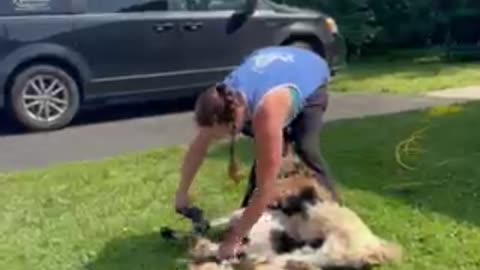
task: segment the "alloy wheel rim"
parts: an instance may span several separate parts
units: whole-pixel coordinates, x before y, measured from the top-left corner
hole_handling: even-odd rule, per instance
[[[68,109],[70,98],[67,89],[67,87],[62,81],[55,77],[50,75],[37,75],[28,80],[22,91],[22,99],[23,105],[29,117],[37,121],[46,122],[53,122],[62,116]]]

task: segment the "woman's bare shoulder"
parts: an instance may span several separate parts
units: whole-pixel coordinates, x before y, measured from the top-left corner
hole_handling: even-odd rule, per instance
[[[262,102],[258,106],[253,116],[252,121],[262,127],[265,121],[272,121],[276,123],[283,124],[288,115],[290,111],[291,103],[291,96],[289,92],[290,91],[288,87],[281,87],[269,92],[269,93],[264,96]]]

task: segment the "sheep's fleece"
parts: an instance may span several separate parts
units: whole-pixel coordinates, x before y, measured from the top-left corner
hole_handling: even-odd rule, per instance
[[[350,269],[360,269],[392,263],[398,263],[402,256],[402,249],[399,245],[384,240],[373,234],[370,230],[354,212],[346,207],[327,201],[308,204],[304,213],[289,215],[283,214],[281,210],[268,210],[254,226],[249,234],[249,242],[245,248],[246,257],[226,262],[219,262],[214,259],[218,250],[218,244],[204,238],[198,239],[190,250],[191,259],[189,270],[218,270],[222,269],[231,270],[272,270],[276,269],[297,270],[318,270],[339,267]],[[276,254],[269,233],[280,230],[296,240],[306,243],[321,238],[322,242],[319,246],[305,245],[287,253]],[[243,210],[238,210],[232,214],[231,224],[238,219]]]

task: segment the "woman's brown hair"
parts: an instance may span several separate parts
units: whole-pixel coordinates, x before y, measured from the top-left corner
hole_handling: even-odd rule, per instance
[[[235,158],[235,142],[236,136],[235,111],[242,101],[240,94],[229,89],[223,84],[218,84],[213,87],[209,88],[198,97],[195,108],[195,120],[199,126],[210,127],[216,124],[225,125],[229,126],[231,133],[231,137],[229,155],[230,156],[228,173],[231,179],[238,183],[241,179],[238,164]]]

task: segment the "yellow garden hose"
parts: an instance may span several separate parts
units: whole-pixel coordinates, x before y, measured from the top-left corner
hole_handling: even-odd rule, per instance
[[[398,143],[395,148],[395,159],[397,163],[398,164],[403,168],[411,171],[417,169],[405,163],[402,158],[402,153],[406,156],[413,152],[421,152],[422,150],[414,146],[414,144],[418,142],[418,141],[421,137],[422,133],[430,127],[424,127],[424,128],[417,130],[411,134],[408,138]]]

